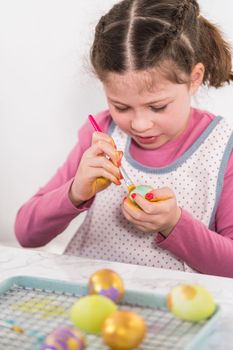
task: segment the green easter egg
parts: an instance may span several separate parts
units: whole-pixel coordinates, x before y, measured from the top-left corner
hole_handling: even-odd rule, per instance
[[[132,199],[132,194],[134,193],[139,194],[143,197],[149,192],[153,190],[153,187],[152,187],[148,185],[138,185],[140,186],[136,186],[136,188],[131,191],[129,195],[129,197],[134,204],[135,202],[133,198]]]
[[[196,322],[201,321],[210,317],[214,313],[216,309],[216,305],[213,297],[209,291],[205,288],[198,285],[184,285],[175,286],[169,293],[167,297],[167,301],[168,309],[176,316],[184,320]]]
[[[85,332],[90,333],[96,334],[100,333],[102,325],[106,318],[113,314],[117,309],[116,304],[108,298],[100,295],[91,295],[80,298],[72,307],[71,310],[71,320],[76,327]]]

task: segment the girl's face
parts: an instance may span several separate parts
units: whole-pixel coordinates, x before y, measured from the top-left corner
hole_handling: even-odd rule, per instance
[[[166,79],[159,71],[153,70],[153,72],[128,72],[122,75],[113,73],[109,73],[104,82],[104,87],[111,115],[115,123],[125,132],[134,139],[137,144],[143,148],[148,149],[155,149],[176,138],[184,131],[187,125],[190,113],[191,94],[195,91],[191,84],[179,84],[173,83]]]

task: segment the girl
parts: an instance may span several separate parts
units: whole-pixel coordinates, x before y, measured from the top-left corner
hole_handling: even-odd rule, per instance
[[[94,132],[88,121],[79,132],[79,140],[64,164],[50,181],[33,196],[18,212],[15,228],[18,241],[25,247],[38,247],[46,244],[65,229],[73,218],[83,211],[88,210],[86,218],[64,253],[82,256],[157,267],[233,277],[232,263],[233,259],[233,180],[232,129],[225,120],[208,112],[191,108],[191,98],[202,84],[218,88],[233,80],[230,47],[223,39],[218,29],[199,13],[199,4],[194,0],[123,0],[115,5],[98,23],[91,52],[91,62],[98,77],[102,82],[106,95],[109,109],[99,114],[96,118],[104,133]],[[151,184],[154,189],[144,198],[138,194],[134,199],[139,207],[135,208],[126,197],[127,192],[125,186],[120,186],[122,177],[119,170],[120,162],[136,184]],[[156,203],[149,200],[162,196],[168,196],[173,198]]]

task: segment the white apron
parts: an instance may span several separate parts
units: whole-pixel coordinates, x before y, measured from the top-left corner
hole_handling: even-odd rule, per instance
[[[132,159],[129,152],[131,139],[116,126],[112,122],[110,129],[113,138],[119,150],[124,150],[124,156],[121,163],[135,184],[148,184],[155,188],[169,187],[176,193],[178,205],[192,214],[194,218],[209,226],[214,218],[222,187],[226,165],[232,149],[232,129],[223,118],[216,117],[193,145],[177,160],[172,164],[163,168],[153,168],[145,166]],[[98,193],[83,223],[67,247],[65,254],[136,264],[176,270],[194,271],[180,259],[169,252],[158,247],[155,240],[157,233],[143,233],[136,229],[134,225],[127,221],[121,212],[121,204],[128,191],[122,182],[121,186],[112,185],[102,192]]]

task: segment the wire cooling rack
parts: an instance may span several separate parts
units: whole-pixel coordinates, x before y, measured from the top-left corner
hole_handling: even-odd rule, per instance
[[[12,278],[5,281],[0,284],[0,320],[5,322],[10,327],[0,327],[0,349],[9,350],[41,350],[45,337],[52,331],[60,326],[72,326],[69,317],[70,309],[74,302],[87,293],[86,286],[79,284],[60,281],[21,276]],[[213,329],[219,310],[208,320],[198,323],[185,322],[173,316],[166,308],[166,296],[152,293],[142,293],[135,291],[126,291],[125,297],[119,309],[131,310],[137,313],[143,317],[147,325],[147,335],[138,350],[178,350],[183,349],[188,350],[195,349],[199,350],[201,344]],[[94,335],[86,335],[87,345],[87,349],[94,350],[102,350],[109,349],[103,343],[101,337]],[[11,326],[17,326],[23,328],[25,333],[20,333],[10,330]]]

